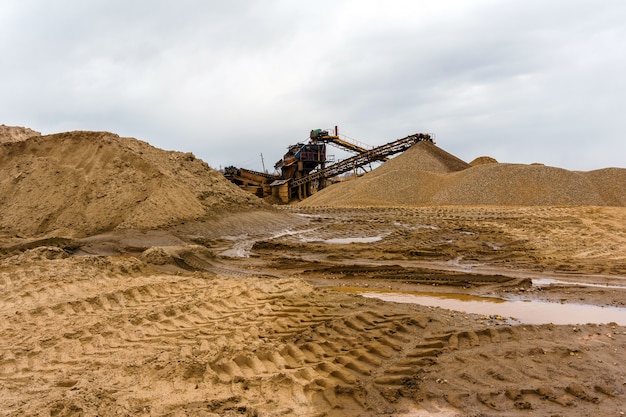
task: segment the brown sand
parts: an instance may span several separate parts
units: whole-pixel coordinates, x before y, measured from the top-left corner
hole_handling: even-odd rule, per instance
[[[626,206],[626,169],[611,168],[588,172],[578,172],[535,164],[531,165],[493,163],[468,165],[463,166],[456,158],[432,144],[421,141],[411,149],[358,179],[336,184],[325,189],[300,203],[304,206],[358,207],[363,206],[505,206]]]
[[[2,145],[0,220],[0,407],[3,415],[78,416],[82,415],[197,416],[520,416],[619,415],[626,412],[626,327],[615,324],[535,325],[417,305],[385,302],[330,288],[364,287],[408,291],[436,291],[571,303],[584,301],[601,306],[625,306],[626,290],[618,286],[626,276],[626,207],[461,207],[308,208],[300,206],[269,210],[223,181],[214,171],[190,155],[154,149],[142,142],[106,133],[71,132]],[[479,167],[463,168],[454,157],[429,150],[433,171],[420,175],[457,176]],[[612,286],[531,285],[529,278],[537,276]],[[377,238],[371,243],[327,243],[329,238]],[[610,170],[588,176],[594,184],[617,176]],[[597,192],[600,198],[621,200],[610,192]]]
[[[265,207],[264,203],[253,196],[240,190],[222,176],[192,154],[157,149],[144,142],[105,132],[70,132],[39,137],[35,136],[23,141],[0,144],[0,205],[4,208],[0,214],[0,229],[6,233],[30,236],[50,235],[65,236],[86,236],[115,229],[149,229],[207,218],[222,211]]]
[[[41,136],[41,133],[25,127],[9,126],[2,124],[0,127],[0,144],[10,142],[15,142],[24,140],[30,137],[37,136]]]

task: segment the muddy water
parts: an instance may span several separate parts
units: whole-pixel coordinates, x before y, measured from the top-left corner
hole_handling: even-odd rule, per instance
[[[363,237],[341,238],[333,238],[322,241],[329,244],[339,244],[362,243],[370,243],[379,241],[383,239],[383,236],[375,236],[373,237]]]
[[[569,303],[565,304],[531,300],[508,300],[492,297],[483,297],[458,293],[412,292],[385,291],[379,289],[371,290],[366,288],[350,287],[336,287],[335,290],[354,293],[371,298],[376,298],[391,302],[420,304],[425,306],[438,307],[468,313],[480,314],[487,316],[500,316],[510,321],[528,324],[569,324],[606,323],[612,322],[622,325],[626,325],[626,308],[608,307]]]
[[[549,278],[533,278],[532,282],[534,286],[540,286],[556,284],[561,285],[568,285],[579,286],[594,287],[614,289],[621,289],[626,288],[626,283],[620,285],[604,284],[593,283],[579,280],[575,281],[568,281]]]

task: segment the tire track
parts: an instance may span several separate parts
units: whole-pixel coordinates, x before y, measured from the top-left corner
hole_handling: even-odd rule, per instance
[[[619,387],[609,381],[594,380],[576,381],[577,368],[549,370],[567,384],[551,384],[546,369],[537,369],[533,355],[568,355],[572,353],[548,338],[552,329],[529,329],[505,326],[479,328],[472,319],[439,313],[417,306],[388,304],[351,295],[317,290],[298,280],[220,276],[207,272],[169,274],[118,274],[119,266],[103,270],[83,264],[50,281],[51,290],[34,290],[35,280],[21,282],[9,271],[0,269],[0,282],[13,286],[12,295],[0,293],[0,405],[10,408],[9,416],[56,412],[58,405],[75,406],[95,414],[115,414],[119,408],[128,414],[149,407],[153,415],[174,414],[183,410],[243,410],[250,414],[315,415],[316,411],[331,416],[392,413],[408,404],[440,404],[444,397],[451,406],[476,413],[506,413],[518,409],[547,410],[555,414],[588,404],[620,400]],[[36,291],[39,295],[32,303],[14,304],[5,303],[17,294],[25,298]],[[520,352],[518,345],[521,340],[537,340],[535,350]],[[149,404],[140,399],[153,398],[155,390],[163,394]],[[459,362],[468,364],[460,374],[454,374]],[[596,337],[591,329],[583,336]],[[573,359],[585,353],[576,351]]]

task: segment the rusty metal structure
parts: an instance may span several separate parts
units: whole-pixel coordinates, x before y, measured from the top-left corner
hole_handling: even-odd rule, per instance
[[[226,168],[224,174],[230,181],[260,197],[265,197],[271,195],[278,198],[281,202],[286,203],[294,199],[301,200],[311,195],[315,189],[320,190],[326,186],[328,180],[347,172],[356,170],[377,161],[382,162],[386,161],[388,157],[406,150],[420,141],[428,141],[433,142],[432,134],[418,133],[393,141],[381,146],[370,148],[365,145],[339,137],[337,126],[331,135],[328,130],[316,129],[311,131],[308,143],[299,143],[289,146],[287,153],[274,165],[275,171],[281,173],[271,174],[231,166]],[[355,154],[354,156],[335,162],[331,158],[327,158],[326,148],[328,144],[341,148]]]

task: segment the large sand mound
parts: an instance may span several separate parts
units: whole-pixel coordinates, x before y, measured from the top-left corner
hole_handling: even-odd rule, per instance
[[[495,162],[471,166],[430,143],[420,142],[404,153],[385,163],[380,167],[358,179],[334,185],[299,203],[306,206],[415,206],[452,205],[545,206],[562,205],[571,206],[626,206],[626,195],[622,192],[626,187],[626,169],[610,168],[588,172],[577,172],[541,165],[501,164]]]
[[[236,187],[202,161],[187,153],[160,150],[136,139],[120,137],[112,133],[76,131],[45,136],[33,136],[25,140],[0,144],[0,231],[5,234],[34,235],[51,234],[79,237],[116,229],[153,229],[192,220],[203,220],[218,212],[266,206],[262,201]]]

